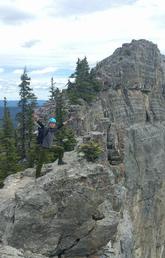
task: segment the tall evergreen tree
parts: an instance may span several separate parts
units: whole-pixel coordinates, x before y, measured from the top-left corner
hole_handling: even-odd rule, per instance
[[[59,118],[61,117],[59,113],[59,100],[61,95],[60,91],[58,87],[55,87],[56,82],[54,82],[53,76],[51,79],[50,92],[49,90],[50,94],[50,98],[48,99],[50,99],[52,104],[51,115],[54,116],[55,116],[56,113],[56,119],[57,117]]]
[[[65,151],[69,151],[73,150],[76,143],[76,142],[73,130],[66,126],[65,126],[61,128],[56,135],[55,140],[58,145],[62,145],[63,146]],[[64,104],[63,93],[57,88],[56,87],[55,94],[56,109],[55,112],[57,121],[57,125],[60,126],[65,119],[66,121],[66,112]]]
[[[85,58],[81,60],[79,59],[78,59],[75,73],[76,79],[77,81],[81,81],[85,80],[85,81],[89,79],[89,72],[90,70],[86,56]]]
[[[1,152],[0,159],[0,181],[2,182],[5,177],[12,173],[13,173],[17,172],[20,168],[20,166],[18,164],[18,157],[16,147],[15,136],[15,132],[10,115],[10,114],[9,110],[7,106],[7,101],[5,97],[4,100],[4,105],[3,118],[3,122],[0,136],[0,147],[1,145],[0,152]]]
[[[96,96],[100,89],[100,85],[101,86],[97,80],[96,81],[95,75],[93,69],[90,72],[90,69],[88,63],[86,56],[85,58],[81,60],[78,57],[78,60],[76,64],[76,68],[75,73],[74,73],[70,76],[75,78],[75,82],[73,84],[70,80],[68,83],[68,95],[72,103],[75,104],[79,103],[79,98],[81,98],[88,102],[88,103],[95,99]]]
[[[54,82],[53,76],[51,79],[51,84],[50,89],[49,93],[50,91],[50,98],[48,99],[52,100],[55,100],[55,95],[56,87],[55,86],[56,82]]]
[[[30,88],[30,79],[27,74],[26,68],[25,68],[23,73],[21,76],[21,84],[19,85],[20,91],[19,90],[20,100],[18,106],[20,107],[21,111],[17,114],[17,118],[18,124],[17,130],[18,148],[22,159],[27,159],[28,157],[28,153],[31,147],[33,134],[34,121],[33,120],[33,113],[34,109],[36,106],[36,97],[32,91],[32,88]]]
[[[60,88],[56,88],[55,92],[55,96],[56,110],[55,109],[56,117],[58,125],[61,125],[63,120],[64,114],[64,110],[62,98],[62,94],[59,89]]]

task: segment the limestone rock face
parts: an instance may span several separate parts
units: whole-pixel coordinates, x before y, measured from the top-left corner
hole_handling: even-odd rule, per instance
[[[165,175],[165,113],[165,57],[161,55],[156,45],[151,42],[144,40],[134,40],[129,44],[125,44],[114,52],[113,55],[97,64],[96,71],[98,78],[102,83],[102,90],[96,101],[89,106],[85,106],[79,111],[77,111],[79,134],[90,131],[99,131],[103,133],[107,140],[107,145],[105,149],[112,170],[115,176],[116,183],[121,191],[123,185],[126,188],[125,195],[122,200],[119,209],[121,216],[115,241],[110,241],[105,249],[103,253],[110,258],[150,258],[165,257],[164,234],[165,230],[164,209],[165,197],[164,193]],[[107,123],[102,123],[105,119]]]
[[[111,87],[116,89],[122,87],[129,89],[139,89],[149,91],[159,83],[163,85],[163,81],[164,73],[162,65],[162,57],[156,45],[151,42],[144,40],[134,40],[129,44],[123,44],[122,47],[117,49],[113,54],[113,55],[105,59],[98,64],[97,68],[98,72],[98,76],[104,79],[104,87]]]
[[[21,187],[9,196],[5,195],[5,188],[0,190],[3,201],[1,206],[0,215],[1,226],[0,229],[1,242],[18,249],[22,249],[26,251],[51,257],[64,254],[66,256],[83,256],[95,253],[108,243],[110,239],[113,239],[117,230],[118,220],[118,212],[113,207],[113,199],[112,197],[114,189],[114,177],[112,173],[105,165],[88,163],[84,161],[77,161],[76,153],[72,152],[69,158],[65,157],[70,164],[60,167],[56,164],[52,165],[51,172],[49,166],[49,173],[35,181],[34,177],[32,182],[28,183],[21,189]],[[109,213],[105,208],[105,202],[108,202],[109,208]],[[23,184],[24,177],[20,179],[19,185]]]
[[[164,243],[165,235],[165,216],[163,215],[165,211],[165,160],[165,126],[160,124],[156,126],[147,125],[143,127],[136,126],[128,129],[128,137],[129,139],[125,158],[125,162],[127,174],[127,182],[129,206],[130,212],[133,222],[133,234],[135,237],[134,250],[133,248],[134,257],[165,257]]]

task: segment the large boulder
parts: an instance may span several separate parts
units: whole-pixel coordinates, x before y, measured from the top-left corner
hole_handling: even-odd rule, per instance
[[[108,167],[98,163],[87,163],[86,161],[77,159],[76,153],[72,152],[66,154],[66,160],[70,163],[60,167],[55,163],[48,166],[43,169],[44,174],[48,168],[50,172],[36,180],[34,179],[22,187],[19,187],[12,196],[6,196],[5,188],[0,191],[4,201],[1,203],[0,220],[3,222],[0,228],[1,238],[2,242],[15,248],[33,252],[37,254],[41,254],[52,257],[57,255],[74,256],[84,256],[94,254],[114,238],[117,229],[118,221],[118,212],[113,209],[113,198],[112,198],[114,179],[112,174]],[[105,207],[105,202],[109,202],[109,212],[107,213]],[[25,177],[23,176],[20,181]]]

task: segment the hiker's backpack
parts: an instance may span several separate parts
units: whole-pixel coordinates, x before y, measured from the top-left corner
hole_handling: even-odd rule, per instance
[[[45,127],[38,127],[37,143],[38,144],[42,144],[43,142],[44,137],[48,134],[48,128],[47,131]]]

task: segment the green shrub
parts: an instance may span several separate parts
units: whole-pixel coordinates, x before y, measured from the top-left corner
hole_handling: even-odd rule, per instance
[[[97,159],[98,159],[103,150],[102,149],[100,145],[98,143],[91,140],[87,143],[83,144],[82,143],[78,149],[78,153],[83,153],[84,159],[85,157],[87,161],[91,161],[93,162]]]

